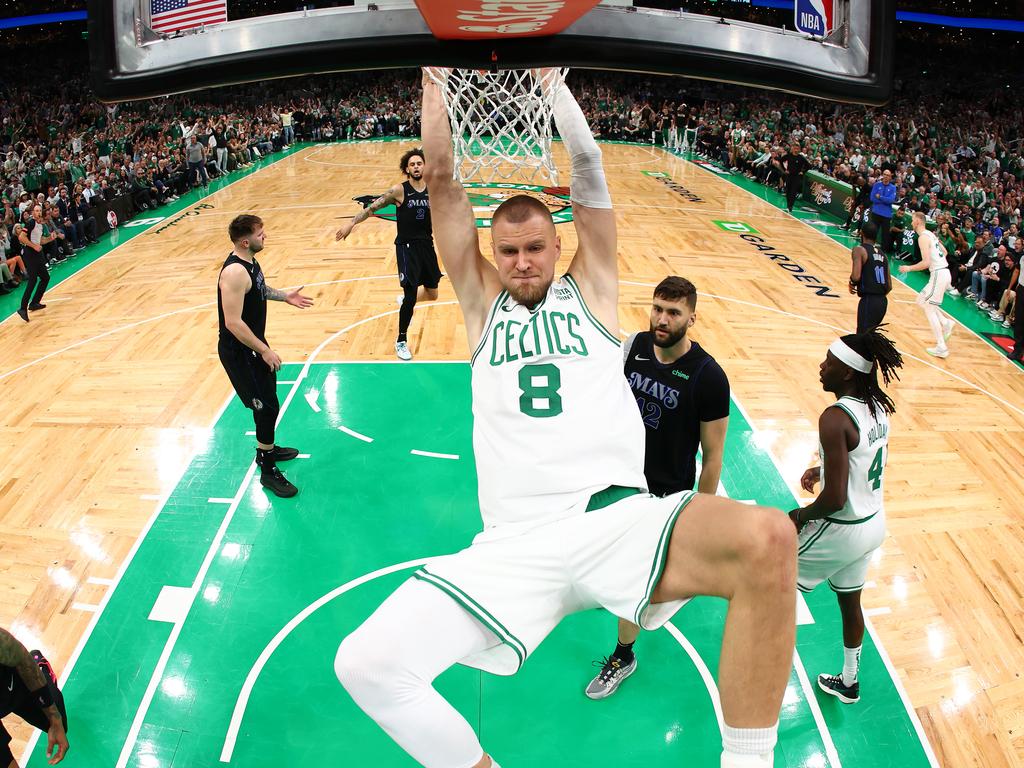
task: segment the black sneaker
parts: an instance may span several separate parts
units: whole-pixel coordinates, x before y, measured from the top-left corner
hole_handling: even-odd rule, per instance
[[[842,676],[819,674],[817,679],[818,687],[824,692],[839,699],[842,703],[851,704],[859,701],[859,682],[854,682],[851,686],[846,686],[843,681]]]
[[[276,466],[269,469],[265,469],[261,471],[260,480],[261,484],[276,495],[283,498],[287,498],[295,496],[298,492],[298,488],[290,482]]]
[[[33,650],[29,652],[33,660],[48,679],[56,686],[57,684],[57,678],[53,671],[52,667],[48,661],[39,650]]]
[[[23,308],[18,308],[17,313],[25,322],[29,322],[29,318],[27,310]]]
[[[619,658],[613,655],[602,660],[593,662],[594,666],[600,666],[601,670],[585,689],[585,693],[588,698],[595,700],[603,699],[613,694],[622,682],[634,672],[637,666],[637,661],[635,657],[628,664],[624,664]]]
[[[37,303],[33,303],[29,305],[28,309],[32,311],[41,310],[46,308],[47,304]]]
[[[284,461],[288,461],[296,458],[299,454],[298,449],[280,446],[275,446],[270,456],[275,462]]]

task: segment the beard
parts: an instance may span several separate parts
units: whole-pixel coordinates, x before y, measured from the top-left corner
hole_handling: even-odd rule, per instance
[[[669,332],[667,336],[659,341],[659,337],[655,333],[656,327],[651,325],[651,332],[654,345],[660,348],[670,348],[682,340],[686,336],[687,330],[685,326],[675,333]]]
[[[264,243],[260,241],[251,241],[249,247],[250,252],[254,254],[259,252],[264,249]]]
[[[550,282],[546,285],[535,285],[537,284],[524,285],[516,283],[510,286],[506,286],[510,296],[518,303],[531,309],[537,305],[545,296],[550,286]]]

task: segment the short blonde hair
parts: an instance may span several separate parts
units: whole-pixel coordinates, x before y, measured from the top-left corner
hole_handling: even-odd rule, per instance
[[[916,211],[912,214],[912,218],[915,222],[919,221],[923,223],[926,222],[926,214],[921,211]]]

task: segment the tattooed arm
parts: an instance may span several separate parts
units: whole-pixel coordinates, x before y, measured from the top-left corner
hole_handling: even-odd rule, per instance
[[[23,644],[7,631],[0,627],[0,664],[15,668],[28,689],[32,692],[43,687],[46,683],[45,677]]]
[[[366,208],[361,211],[350,221],[340,228],[336,234],[336,240],[344,240],[356,225],[364,221],[379,210],[389,205],[401,205],[404,200],[404,189],[402,185],[395,185],[384,194],[376,199]]]
[[[69,748],[62,716],[55,703],[52,702],[52,695],[48,689],[45,676],[23,644],[4,629],[0,628],[0,664],[15,668],[28,689],[38,701],[41,709],[49,721],[47,755],[50,765],[58,763],[63,759]],[[41,701],[51,702],[44,706]]]
[[[265,288],[265,295],[267,300],[282,301],[302,309],[313,305],[312,299],[301,294],[304,285],[292,291],[288,291],[277,289],[267,285]]]

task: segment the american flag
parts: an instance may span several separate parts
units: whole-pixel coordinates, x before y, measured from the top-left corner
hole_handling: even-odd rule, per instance
[[[151,0],[151,21],[154,32],[169,33],[227,21],[227,0]]]

